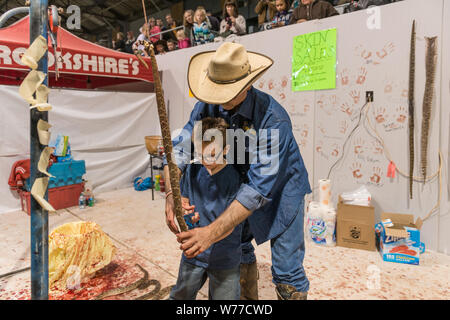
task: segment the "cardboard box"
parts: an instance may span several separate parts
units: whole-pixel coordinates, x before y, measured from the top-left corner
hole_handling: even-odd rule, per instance
[[[420,231],[423,221],[419,217],[415,223],[414,221],[414,216],[410,214],[382,213],[381,218],[382,222],[376,225],[377,243],[378,247],[384,261],[402,263],[407,264],[418,265],[420,260],[420,255],[424,250],[424,246],[420,241]],[[382,223],[388,219],[392,222],[390,224]]]
[[[376,251],[375,240],[375,232],[374,228],[375,224],[375,211],[373,206],[363,206],[344,204],[342,198],[339,197],[337,216],[336,235],[337,246],[373,251]]]

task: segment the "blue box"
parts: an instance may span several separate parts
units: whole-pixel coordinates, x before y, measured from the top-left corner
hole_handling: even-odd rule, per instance
[[[82,183],[83,181],[83,176],[86,172],[85,161],[83,160],[79,160],[77,161],[73,160],[73,161],[57,163],[53,163],[48,170],[49,173],[55,177],[49,179],[48,189],[53,188],[67,186]],[[28,178],[26,182],[26,187],[27,191],[32,190]]]
[[[380,253],[384,261],[408,264],[415,265],[419,265],[420,259],[420,254],[424,252],[425,248],[424,244],[420,242],[420,229],[422,225],[422,220],[419,218],[414,224],[414,216],[407,214],[382,213],[382,222],[376,225],[377,241]]]

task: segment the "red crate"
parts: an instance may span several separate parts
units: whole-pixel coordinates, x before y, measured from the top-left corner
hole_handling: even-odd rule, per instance
[[[78,206],[78,203],[81,192],[83,192],[84,188],[84,183],[48,189],[48,200],[55,210],[63,209],[75,206]],[[31,193],[24,191],[20,191],[20,194],[22,210],[23,211],[30,215],[30,199]]]

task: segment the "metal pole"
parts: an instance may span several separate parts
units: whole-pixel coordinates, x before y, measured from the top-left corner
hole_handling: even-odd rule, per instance
[[[48,212],[42,209],[32,196],[30,197],[31,207],[30,213],[31,227],[31,300],[48,300],[48,288],[49,284],[48,265]],[[43,175],[37,171],[37,166],[41,153],[45,146],[41,146],[39,141],[37,129],[37,124],[40,119],[48,121],[48,112],[40,112],[35,108],[30,111],[30,157],[31,185],[33,185],[36,179]],[[31,0],[30,9],[30,45],[39,36],[41,35],[48,40],[47,30],[48,12],[48,0]],[[46,53],[39,63],[38,70],[48,74],[48,55]],[[43,84],[48,85],[48,78],[46,78]]]

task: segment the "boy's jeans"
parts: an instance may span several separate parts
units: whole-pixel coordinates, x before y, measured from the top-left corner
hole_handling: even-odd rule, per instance
[[[274,284],[288,284],[294,286],[299,292],[307,292],[309,289],[309,282],[304,270],[303,265],[305,250],[303,222],[304,216],[304,208],[303,201],[298,213],[287,229],[279,236],[271,240],[272,266],[272,275]],[[249,229],[244,227],[244,233],[243,238],[241,263],[251,263],[255,261],[254,247],[251,243],[252,237]]]
[[[176,285],[172,290],[170,294],[169,300],[195,300],[198,292],[204,284],[207,278],[209,278],[209,300],[240,300],[240,267],[238,266],[233,269],[220,270],[214,269],[208,269],[185,262],[181,260],[178,277]]]

